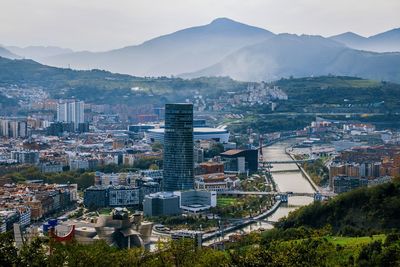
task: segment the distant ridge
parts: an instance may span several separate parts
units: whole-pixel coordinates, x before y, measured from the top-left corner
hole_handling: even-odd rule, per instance
[[[400,51],[400,29],[395,29],[369,37],[364,37],[354,33],[348,32],[327,38],[319,36],[284,34],[275,34],[267,30],[249,25],[226,18],[218,18],[205,25],[192,27],[154,38],[140,44],[103,52],[72,52],[55,48],[54,54],[50,55],[51,48],[39,48],[49,54],[36,60],[41,63],[51,66],[78,69],[100,69],[118,73],[140,76],[177,76],[184,77],[217,76],[222,75],[245,81],[271,80],[292,76],[296,77],[318,75],[348,75],[366,78],[400,82],[399,53],[378,53],[369,51]]]
[[[243,81],[269,81],[278,79],[282,77],[297,77],[327,75],[330,74],[342,76],[353,76],[379,80],[384,80],[400,82],[400,53],[378,53],[355,50],[347,47],[340,43],[320,36],[297,35],[281,34],[257,44],[245,47],[231,54],[218,63],[197,72],[182,74],[182,77],[191,78],[205,76],[229,76],[235,79]]]
[[[1,46],[0,47],[0,57],[2,57],[12,59],[19,59],[22,57],[13,53],[7,49]]]
[[[378,52],[400,52],[400,28],[396,28],[391,30],[371,36],[367,38],[356,34],[351,32],[348,32],[330,37],[330,38],[334,40],[342,43],[346,45],[351,48],[362,50]]]
[[[210,24],[185,29],[149,40],[139,45],[129,46],[119,49],[98,53],[84,52],[70,53],[47,58],[41,61],[45,64],[62,67],[70,66],[77,69],[89,69],[96,68],[109,70],[115,72],[123,73],[141,76],[149,76],[174,75],[185,72],[196,71],[215,63],[230,53],[236,51],[244,46],[261,42],[274,34],[266,30],[241,23],[225,18],[214,19]]]
[[[10,46],[6,46],[7,49],[13,53],[14,53],[21,56],[22,57],[35,60],[40,60],[47,57],[54,56],[67,53],[71,53],[74,51],[66,48],[62,48],[53,46],[30,46],[24,47]]]

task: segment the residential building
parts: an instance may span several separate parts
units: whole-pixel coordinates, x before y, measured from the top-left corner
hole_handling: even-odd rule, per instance
[[[57,106],[57,121],[60,122],[70,122],[74,123],[74,127],[77,131],[80,123],[84,123],[84,102],[73,99],[71,100],[60,100]]]
[[[355,177],[345,176],[337,176],[333,178],[333,188],[334,192],[339,194],[342,193],[350,191],[357,188],[362,187],[368,186],[368,179]]]
[[[12,151],[11,154],[11,158],[15,160],[19,163],[24,164],[38,164],[39,162],[39,152],[37,151],[28,151],[23,150],[19,151]]]
[[[0,119],[0,136],[6,137],[9,138],[24,138],[28,137],[27,123],[27,119],[23,118],[4,118]]]

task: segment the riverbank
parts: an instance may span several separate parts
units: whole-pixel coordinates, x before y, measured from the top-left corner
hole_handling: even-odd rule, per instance
[[[282,202],[279,199],[269,210],[252,218],[243,218],[244,221],[239,224],[233,225],[221,230],[218,230],[212,233],[206,234],[203,237],[203,241],[208,241],[212,239],[235,231],[245,227],[252,224],[257,223],[257,221],[261,220],[271,215],[278,209]]]
[[[304,169],[299,163],[295,163],[296,165],[304,176],[308,181],[312,187],[316,192],[320,192],[321,191],[319,187],[312,179]],[[295,159],[293,155],[285,150],[285,152],[294,162],[295,160]]]

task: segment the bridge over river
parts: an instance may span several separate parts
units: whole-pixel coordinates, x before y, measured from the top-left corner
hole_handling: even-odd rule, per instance
[[[235,190],[233,191],[221,191],[216,193],[219,195],[229,195],[233,196],[246,195],[270,195],[279,197],[282,201],[283,202],[288,202],[288,198],[291,197],[299,196],[304,197],[313,197],[315,201],[316,200],[318,201],[323,199],[324,198],[329,198],[334,196],[336,194],[323,192],[324,193],[318,192],[313,192],[315,193],[307,192],[275,192],[253,191],[243,191]]]
[[[298,163],[313,162],[316,160],[312,159],[297,160],[293,160],[289,159],[291,160],[269,160],[268,162],[268,160],[261,163],[268,164],[285,164]]]

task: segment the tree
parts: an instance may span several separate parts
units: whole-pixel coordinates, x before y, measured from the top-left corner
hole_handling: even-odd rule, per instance
[[[20,259],[20,264],[23,266],[27,266],[38,267],[45,266],[47,265],[47,261],[48,259],[46,253],[47,251],[44,245],[45,245],[45,240],[40,238],[36,238],[29,244],[24,245],[20,251],[19,257]]]
[[[15,246],[14,245],[14,241],[11,232],[6,232],[8,233],[4,233],[0,234],[0,266],[13,266],[17,264],[18,260],[17,250]]]

